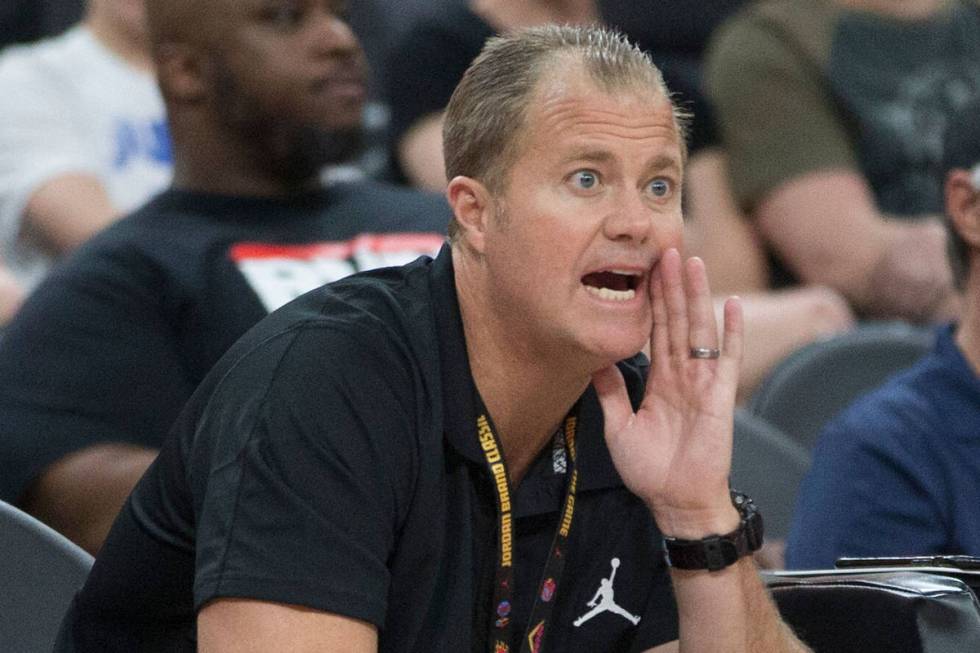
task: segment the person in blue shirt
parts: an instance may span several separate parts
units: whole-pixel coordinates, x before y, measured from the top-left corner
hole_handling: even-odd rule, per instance
[[[980,319],[980,97],[965,108],[951,124],[945,139],[945,206],[949,225],[951,264],[965,299],[958,323],[940,329],[934,352],[859,400],[826,426],[815,450],[813,466],[802,486],[788,543],[786,563],[788,568],[831,568],[838,557],[943,554],[980,554]]]

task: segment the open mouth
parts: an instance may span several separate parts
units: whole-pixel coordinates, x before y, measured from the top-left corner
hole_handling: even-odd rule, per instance
[[[602,299],[614,301],[627,301],[634,298],[642,278],[639,272],[615,270],[606,270],[586,274],[581,281],[587,291]]]

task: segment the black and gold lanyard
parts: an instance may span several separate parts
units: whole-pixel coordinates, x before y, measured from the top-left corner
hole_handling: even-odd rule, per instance
[[[512,512],[512,494],[508,475],[500,445],[482,400],[477,397],[480,413],[476,423],[479,440],[497,494],[498,532],[498,546],[492,608],[492,626],[489,640],[491,653],[510,653],[511,617],[514,577],[513,568],[515,536]],[[564,422],[564,436],[568,462],[568,479],[563,511],[556,531],[520,649],[521,653],[540,653],[557,594],[558,584],[565,564],[566,546],[571,528],[574,511],[577,479],[575,438],[577,426],[577,410],[573,409]]]

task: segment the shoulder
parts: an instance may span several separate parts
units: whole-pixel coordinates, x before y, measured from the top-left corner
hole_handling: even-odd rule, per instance
[[[333,212],[357,214],[359,220],[365,224],[363,231],[383,229],[387,231],[401,230],[416,231],[432,231],[445,234],[451,213],[447,200],[442,194],[421,191],[383,182],[366,180],[357,182],[338,184],[329,190],[334,197]]]
[[[74,66],[78,66],[78,56],[86,57],[93,50],[89,44],[92,40],[88,32],[76,27],[60,35],[29,44],[11,46],[0,57],[0,85],[6,86],[10,85],[27,86],[42,85],[68,73]]]
[[[228,351],[217,368],[211,374],[220,376],[234,370],[241,376],[243,369],[259,371],[264,379],[292,383],[306,374],[305,369],[315,374],[342,375],[353,370],[385,370],[387,365],[396,365],[406,370],[418,366],[434,352],[426,350],[432,331],[428,271],[430,259],[424,257],[406,266],[385,268],[359,273],[308,292],[262,319]]]
[[[914,366],[892,377],[882,385],[861,397],[825,426],[818,445],[818,454],[827,455],[830,451],[845,452],[863,451],[870,454],[905,457],[912,450],[925,452],[930,449],[937,433],[945,430],[941,425],[950,419],[945,409],[948,400],[942,397],[953,381],[950,370],[936,354],[930,354]]]
[[[837,19],[842,13],[841,9],[828,0],[767,0],[762,2],[747,4],[724,23],[712,40],[712,51],[721,50],[728,54],[741,58],[744,54],[751,53],[758,57],[781,56],[788,52],[809,57],[822,58],[827,49]],[[755,47],[746,48],[754,43]]]

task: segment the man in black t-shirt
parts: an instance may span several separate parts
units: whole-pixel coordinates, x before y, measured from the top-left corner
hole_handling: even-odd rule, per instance
[[[734,401],[742,342],[741,314],[737,300],[726,307],[723,339],[717,329],[703,262],[681,262],[680,184],[684,158],[679,122],[656,67],[622,38],[602,30],[550,26],[492,41],[464,76],[447,112],[445,144],[451,208],[450,242],[435,259],[359,274],[307,294],[270,315],[235,344],[198,388],[156,461],[130,496],[62,630],[61,650],[275,651],[653,651],[719,651],[805,651],[780,622],[749,555],[761,542],[760,524],[751,502],[728,491]],[[638,351],[651,344],[652,366]]]
[[[176,171],[173,187],[87,244],[33,294],[0,342],[0,499],[17,503],[95,553],[127,494],[152,460],[183,404],[208,370],[239,336],[273,309],[308,290],[360,270],[406,262],[439,249],[451,214],[444,199],[366,181],[322,186],[319,180],[322,166],[346,160],[358,147],[365,78],[364,60],[349,27],[326,8],[263,5],[217,1],[149,3],[159,80],[167,105]]]

